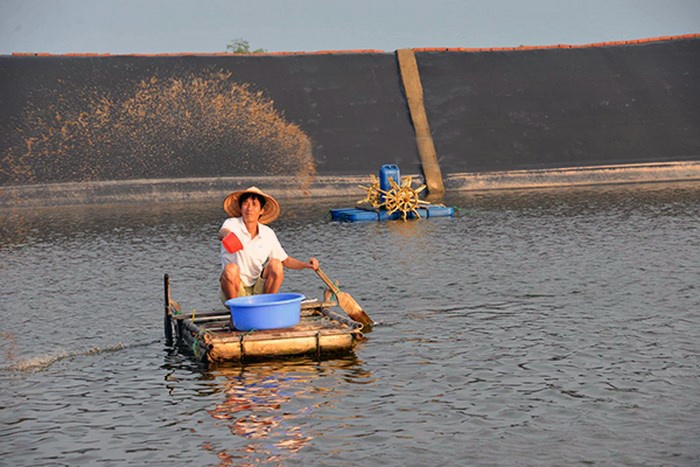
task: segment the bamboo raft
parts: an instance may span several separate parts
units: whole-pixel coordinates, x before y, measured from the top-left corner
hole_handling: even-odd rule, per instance
[[[225,310],[204,312],[182,313],[175,301],[170,298],[169,278],[167,273],[164,278],[164,299],[165,303],[164,326],[166,341],[176,342],[178,346],[193,354],[196,359],[205,362],[237,362],[311,355],[321,358],[326,356],[351,352],[357,342],[363,339],[362,324],[351,320],[335,312],[338,302],[329,300],[306,300],[301,303],[301,319],[297,325],[283,329],[244,331],[238,331],[233,328],[230,312]]]

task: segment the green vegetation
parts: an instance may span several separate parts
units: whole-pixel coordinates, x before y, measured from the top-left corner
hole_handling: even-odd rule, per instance
[[[268,50],[260,48],[253,50],[251,50],[249,42],[241,38],[237,38],[232,41],[226,46],[226,50],[232,52],[236,54],[251,54],[264,53]]]

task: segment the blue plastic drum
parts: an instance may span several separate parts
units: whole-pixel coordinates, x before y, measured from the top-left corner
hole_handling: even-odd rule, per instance
[[[279,293],[277,294],[268,294],[239,297],[228,300],[224,304],[230,308],[234,326],[236,330],[243,331],[273,329],[285,328],[293,326],[299,323],[301,302],[305,295],[294,293]]]
[[[380,167],[379,178],[380,185],[380,189],[384,191],[389,191],[391,188],[391,184],[389,181],[390,177],[396,184],[401,185],[400,174],[400,170],[398,166],[394,164],[385,164]]]

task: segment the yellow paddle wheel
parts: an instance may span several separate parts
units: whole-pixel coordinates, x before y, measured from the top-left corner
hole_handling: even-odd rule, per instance
[[[361,188],[367,191],[365,198],[357,202],[358,205],[365,203],[370,204],[374,208],[378,208],[384,203],[381,199],[380,181],[375,174],[370,174],[371,180],[370,186],[357,185]]]
[[[370,186],[358,186],[367,192],[365,197],[356,204],[368,203],[375,209],[385,209],[389,215],[400,211],[403,221],[406,221],[409,213],[413,213],[418,220],[421,217],[418,209],[421,205],[428,205],[431,203],[419,199],[419,194],[426,189],[426,185],[422,185],[416,189],[412,188],[412,176],[404,176],[400,185],[391,177],[386,177],[391,189],[386,190],[380,189],[380,181],[374,174],[370,174],[371,182]]]
[[[395,182],[392,178],[388,178],[392,188],[388,191],[380,191],[384,196],[384,200],[383,207],[387,210],[387,214],[392,214],[397,211],[401,213],[403,222],[407,220],[407,215],[412,212],[418,219],[421,217],[418,211],[420,205],[427,205],[431,203],[419,199],[419,193],[426,189],[426,185],[422,185],[416,189],[412,189],[412,176],[407,176],[403,178],[401,185]]]

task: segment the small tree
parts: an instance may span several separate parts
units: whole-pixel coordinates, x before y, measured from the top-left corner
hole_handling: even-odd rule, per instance
[[[232,41],[226,46],[226,50],[232,52],[236,54],[249,54],[264,53],[268,50],[260,48],[251,51],[249,42],[241,38],[237,38]]]

